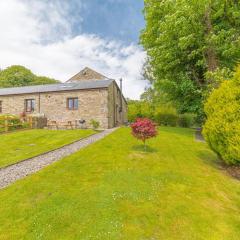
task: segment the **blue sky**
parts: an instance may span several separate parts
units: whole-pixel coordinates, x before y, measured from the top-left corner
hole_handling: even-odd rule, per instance
[[[143,4],[143,0],[89,0],[84,3],[82,14],[82,31],[88,33],[93,33],[98,35],[103,38],[105,37],[115,39],[121,40],[128,44],[132,42],[138,43],[139,39],[139,34],[140,30],[144,28],[144,19],[142,14]]]
[[[147,86],[147,82],[142,79],[142,66],[146,58],[146,54],[139,44],[139,33],[144,27],[144,20],[142,12],[143,6],[143,0],[10,0],[6,1],[0,1],[0,27],[1,31],[0,46],[0,68],[5,68],[12,65],[22,65],[30,69],[37,74],[52,77],[64,82],[83,68],[87,66],[96,70],[108,77],[113,78],[118,82],[120,77],[124,79],[124,83],[123,90],[126,97],[137,99]]]

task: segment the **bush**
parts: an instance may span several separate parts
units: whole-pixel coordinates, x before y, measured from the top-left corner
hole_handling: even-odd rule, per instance
[[[187,128],[192,127],[194,126],[194,122],[195,116],[194,114],[190,114],[186,113],[184,114],[180,114],[178,117],[178,126]]]
[[[158,125],[171,126],[176,126],[177,124],[177,122],[178,116],[176,111],[175,108],[169,107],[158,107],[157,111],[156,111],[154,116],[154,120]]]
[[[168,107],[165,107],[161,106],[160,108],[159,106],[155,113],[154,117],[154,121],[159,125],[168,126],[177,126],[178,115],[175,108],[167,106]]]
[[[218,89],[213,91],[205,105],[205,111],[207,118],[207,120],[204,126],[203,133],[206,140],[212,149],[228,164],[233,164],[240,163],[240,67],[239,66],[236,74],[232,80],[224,81]]]
[[[173,106],[168,104],[158,105],[154,105],[153,103],[145,101],[129,100],[128,105],[128,121],[133,123],[136,119],[141,118],[146,118],[150,119],[158,124],[158,125],[169,126],[176,127],[174,126],[187,127],[192,127],[196,122],[196,116],[193,114],[183,114],[179,115],[176,110]]]
[[[170,126],[174,127],[177,126],[177,122],[178,116],[176,114],[168,113],[160,113],[162,112],[155,114],[155,120],[158,125]]]
[[[0,125],[1,129],[0,132],[3,132],[4,130],[5,120],[7,117],[8,123],[8,130],[10,131],[18,129],[20,129],[28,127],[28,124],[23,124],[23,123],[19,117],[14,115],[0,115]]]
[[[98,129],[100,125],[99,121],[92,119],[90,123],[92,126],[94,130]]]

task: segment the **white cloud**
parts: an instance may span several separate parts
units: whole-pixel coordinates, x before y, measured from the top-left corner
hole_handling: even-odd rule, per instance
[[[72,23],[73,19],[68,14],[68,7],[67,2],[55,0],[50,3],[48,1],[12,0],[5,1],[0,0],[0,28],[1,32],[0,43],[0,67],[4,68],[11,65],[23,65],[29,68],[35,73],[55,78],[64,81],[86,66],[93,68],[109,77],[117,79],[123,76],[124,82],[124,92],[126,97],[135,98],[139,97],[147,83],[141,79],[140,74],[145,55],[139,46],[133,45],[125,46],[116,41],[108,41],[93,35],[82,34],[77,36],[72,36]]]

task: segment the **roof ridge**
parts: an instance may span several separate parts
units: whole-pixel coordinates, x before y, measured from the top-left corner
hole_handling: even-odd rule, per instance
[[[39,85],[23,86],[19,87],[3,88],[0,89],[0,96],[9,95],[31,94],[33,93],[54,92],[70,90],[78,90],[89,89],[106,88],[115,80],[107,79],[105,80],[98,80],[88,81],[90,80],[75,82],[67,82],[52,84]],[[64,86],[68,86],[66,85],[70,86],[68,88],[64,88]]]
[[[88,76],[90,75],[95,76],[95,78],[96,80],[109,79],[109,78],[102,74],[88,67],[86,67],[80,71],[69,79],[68,78],[67,82],[75,81],[73,80],[77,81],[81,81],[88,80]]]

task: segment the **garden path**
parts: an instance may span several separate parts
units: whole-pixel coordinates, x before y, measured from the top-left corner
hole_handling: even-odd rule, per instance
[[[205,142],[205,140],[201,132],[201,130],[196,130],[195,135],[195,137],[196,141]]]

